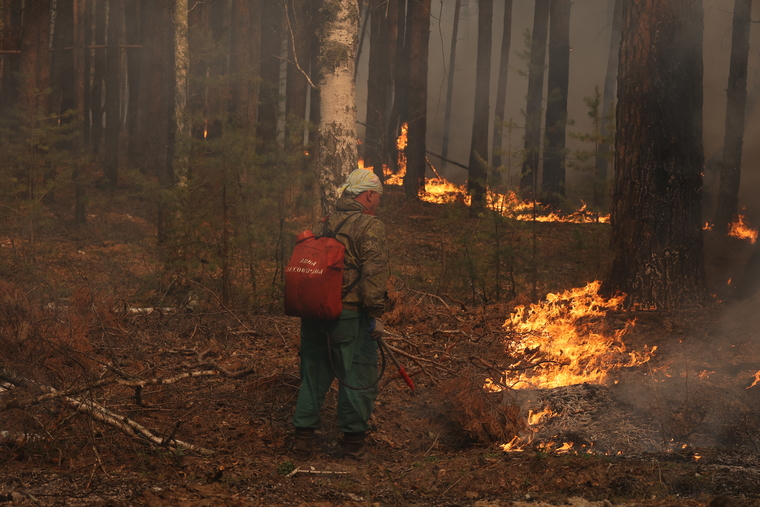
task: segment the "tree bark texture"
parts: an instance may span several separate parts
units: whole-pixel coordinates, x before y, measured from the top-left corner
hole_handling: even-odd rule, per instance
[[[616,84],[618,69],[620,43],[622,34],[621,26],[622,20],[622,16],[623,0],[609,0],[614,4],[612,16],[610,44],[603,93],[602,116],[602,135],[606,136],[610,127],[608,119],[614,105]],[[595,160],[596,174],[596,178],[601,181],[606,181],[609,177],[609,164],[608,159],[611,146],[605,142],[599,144],[599,153]],[[598,201],[595,205],[599,205]]]
[[[666,309],[702,303],[706,298],[703,247],[701,201],[702,170],[704,161],[702,144],[703,62],[702,58],[703,12],[701,0],[626,0],[623,11],[623,31],[619,67],[615,164],[616,170],[611,218],[612,223],[611,240],[612,262],[605,286],[606,293],[624,293],[628,295],[627,304],[634,307]]]
[[[736,0],[734,5],[732,43],[727,92],[727,104],[723,150],[723,160],[720,176],[720,181],[715,220],[715,231],[725,235],[738,213],[738,196],[740,184],[747,92],[747,81],[750,27],[751,23],[751,0]]]
[[[370,0],[370,45],[365,146],[365,165],[372,168],[377,176],[383,181],[383,165],[390,163],[389,155],[385,149],[387,145],[385,139],[387,120],[387,97],[392,85],[391,77],[392,73],[391,62],[389,23],[388,13],[390,5],[384,0]]]
[[[173,165],[176,178],[180,185],[185,186],[189,174],[190,144],[191,138],[188,105],[189,84],[188,80],[189,72],[188,5],[188,0],[175,0],[173,22],[174,20],[174,138]]]
[[[428,52],[430,33],[430,14],[431,0],[418,0],[410,3],[409,18],[410,25],[409,52],[409,112],[406,155],[407,159],[407,171],[404,181],[404,191],[407,199],[418,199],[420,191],[424,191],[425,186],[426,154],[428,66]]]
[[[50,6],[48,1],[40,1],[36,2],[27,2],[25,6],[24,20],[20,60],[20,75],[24,81],[21,87],[22,102],[25,109],[30,112],[45,116],[49,115],[49,106],[48,95],[43,92],[50,86],[50,53],[49,49],[50,29]]]
[[[307,5],[307,0],[287,0],[286,13],[288,24],[288,62],[286,76],[285,110],[286,114],[286,125],[285,146],[289,151],[302,152],[305,140],[304,135],[304,126],[309,88],[309,84],[304,73],[308,71],[310,32],[314,29]]]
[[[442,157],[444,161],[441,168],[445,167],[448,152],[450,132],[451,113],[453,105],[453,89],[455,72],[456,54],[461,7],[462,0],[455,0],[455,6],[450,49],[448,74],[447,79],[447,91],[444,118],[442,145]]]
[[[260,8],[259,0],[233,0],[232,6],[230,71],[232,82],[230,106],[230,113],[232,124],[244,128],[255,125],[258,101],[258,64],[260,57],[261,45],[260,20],[259,16]]]
[[[20,57],[10,53],[3,56],[2,77],[2,86],[0,90],[0,111],[4,116],[19,103],[19,85],[17,77],[20,67]],[[15,51],[21,49],[22,21],[22,0],[3,0],[3,29],[2,50]]]
[[[525,115],[524,161],[522,166],[520,182],[520,190],[524,198],[530,197],[536,189],[538,182],[538,174],[540,159],[541,125],[543,88],[550,6],[550,0],[536,0],[535,6],[528,74],[528,88]]]
[[[84,102],[86,81],[84,73],[85,39],[85,25],[87,0],[73,0],[72,9],[73,17],[73,76],[74,108],[78,120],[84,125],[88,120],[85,116]],[[84,224],[86,220],[85,205],[85,192],[83,162],[77,159],[74,163],[73,179],[75,186],[75,223]],[[80,151],[84,146],[84,133],[82,129],[79,137],[75,142],[76,151]]]
[[[92,82],[89,103],[92,122],[90,140],[92,147],[92,152],[98,155],[102,139],[103,107],[103,85],[106,68],[106,52],[102,49],[94,49]],[[100,46],[106,45],[106,0],[90,0],[94,2],[95,45]]]
[[[354,75],[356,47],[358,38],[359,10],[356,0],[325,0],[322,11],[322,28],[319,59],[320,73],[319,85],[320,91],[320,118],[318,162],[317,167],[317,180],[320,190],[322,210],[326,214],[333,210],[338,197],[337,188],[358,165],[358,158],[355,129],[356,113],[356,96]]]
[[[493,0],[479,0],[478,7],[478,37],[475,94],[474,113],[469,160],[468,191],[472,198],[471,210],[474,214],[480,212],[485,208],[488,166],[488,147],[490,118],[489,114],[490,100],[491,55],[493,10]]]
[[[399,171],[396,141],[400,134],[402,125],[408,121],[408,106],[407,102],[409,81],[409,63],[407,43],[408,37],[407,28],[408,22],[406,6],[410,0],[396,0],[397,10],[394,18],[396,29],[395,46],[393,50],[393,102],[391,116],[388,126],[388,135],[386,139],[388,143],[388,150],[392,155],[393,172]]]
[[[544,159],[542,178],[542,203],[559,207],[566,192],[565,144],[566,138],[570,47],[570,0],[551,0],[550,11],[549,67],[547,80],[548,90],[546,113]]]
[[[121,104],[120,71],[121,50],[120,46],[122,27],[124,17],[123,0],[109,0],[109,8],[105,81],[106,102],[105,109],[106,118],[104,171],[110,187],[116,188],[118,180],[118,165],[119,135],[121,128],[121,119],[120,108]]]
[[[503,32],[501,46],[499,69],[494,120],[493,140],[492,147],[492,169],[496,172],[502,165],[502,143],[504,118],[506,103],[506,90],[509,71],[509,56],[511,44],[512,12],[512,0],[504,0]]]
[[[142,48],[133,48],[126,51],[128,96],[127,101],[127,129],[128,135],[127,158],[130,164],[137,166],[137,153],[136,149],[138,137],[138,113],[141,65],[141,55],[146,51]],[[124,0],[125,40],[126,44],[133,46],[140,45],[141,40],[140,29],[140,0]]]
[[[258,135],[264,144],[274,144],[277,139],[277,129],[279,104],[280,63],[281,49],[283,12],[280,2],[276,2],[264,0],[261,4],[261,59],[260,68],[261,82],[259,90],[260,102],[258,113]]]

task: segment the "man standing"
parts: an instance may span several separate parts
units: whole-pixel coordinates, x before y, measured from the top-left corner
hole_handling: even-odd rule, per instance
[[[381,317],[385,306],[385,294],[389,271],[388,257],[384,223],[375,216],[383,189],[380,179],[371,171],[358,169],[349,174],[347,181],[337,190],[341,196],[336,205],[336,211],[323,219],[318,235],[333,236],[345,246],[342,299],[342,313],[338,319],[329,321],[302,319],[300,358],[301,386],[292,422],[295,427],[294,456],[302,460],[310,457],[313,451],[314,430],[320,426],[320,411],[326,394],[335,377],[339,378],[338,411],[339,428],[344,434],[344,456],[360,460],[369,458],[365,437],[378,392],[377,377],[378,346],[374,339],[384,333]]]

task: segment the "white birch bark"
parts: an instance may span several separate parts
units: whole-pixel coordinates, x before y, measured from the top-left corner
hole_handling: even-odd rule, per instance
[[[351,171],[358,167],[358,157],[355,126],[356,118],[355,59],[359,27],[359,10],[357,0],[326,0],[321,11],[324,19],[321,36],[319,57],[320,73],[319,83],[320,99],[319,151],[316,169],[317,180],[320,188],[322,211],[328,213],[334,209],[338,196],[337,189]]]

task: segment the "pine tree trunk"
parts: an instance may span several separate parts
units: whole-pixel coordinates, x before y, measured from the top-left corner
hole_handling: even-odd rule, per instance
[[[471,211],[476,214],[482,211],[486,204],[486,195],[488,166],[489,112],[492,32],[493,10],[493,0],[479,0],[478,19],[478,41],[474,114],[469,161],[468,191],[472,198]]]
[[[103,107],[103,85],[106,68],[106,51],[102,49],[95,49],[94,53],[92,86],[90,96],[90,109],[92,117],[91,136],[92,152],[98,155],[102,139]],[[94,18],[95,24],[95,45],[103,47],[106,43],[106,0],[92,0],[95,4],[95,14]]]
[[[387,96],[391,86],[390,36],[389,32],[387,11],[390,6],[385,0],[371,0],[370,7],[371,15],[369,69],[367,99],[367,110],[365,144],[365,165],[373,168],[376,175],[383,180],[383,164],[389,164],[389,158],[384,149],[386,145],[385,138],[387,119]]]
[[[409,84],[408,97],[409,101],[408,142],[406,150],[407,162],[407,171],[404,181],[404,191],[407,199],[417,199],[420,192],[425,189],[427,115],[428,53],[430,30],[430,14],[431,0],[418,0],[410,3],[409,21],[410,25],[409,54]]]
[[[638,2],[625,2],[623,14],[623,33],[619,67],[615,166],[616,170],[611,221],[611,267],[604,289],[608,294],[622,292],[628,295],[627,304],[636,307],[665,309],[703,303],[706,299],[701,208],[701,175],[704,159],[702,146],[703,68],[702,50],[703,12],[701,0],[645,0]]]
[[[261,43],[259,14],[260,10],[259,0],[233,0],[232,4],[230,74],[233,82],[231,91],[230,110],[232,124],[244,128],[254,125],[256,120],[258,97],[258,88],[257,83]]]
[[[535,6],[528,77],[528,86],[527,101],[525,113],[526,117],[524,147],[524,160],[521,173],[520,188],[523,198],[529,198],[537,188],[540,157],[542,98],[544,78],[544,71],[547,43],[550,4],[550,0],[536,0]]]
[[[357,0],[325,0],[325,6],[323,10],[323,32],[320,47],[320,106],[319,159],[317,166],[317,179],[320,189],[322,210],[326,214],[333,210],[338,196],[336,190],[352,170],[358,166],[358,159],[355,128],[356,114],[356,97],[354,76],[356,47],[358,35],[359,13]]]
[[[570,45],[570,0],[551,0],[550,15],[550,27],[548,83],[548,94],[546,114],[544,157],[542,180],[542,202],[559,208],[566,193],[565,147],[566,135]]]
[[[190,143],[190,124],[188,108],[188,94],[189,52],[188,29],[188,0],[176,0],[174,8],[174,93],[174,140],[173,161],[174,173],[179,185],[184,186],[189,175]]]
[[[283,13],[280,2],[276,2],[264,0],[261,4],[261,57],[260,70],[261,82],[259,90],[260,102],[258,113],[258,134],[263,143],[271,145],[276,143],[278,131],[277,130],[279,103],[280,64],[282,33],[282,21]]]
[[[141,64],[141,56],[146,50],[142,48],[131,48],[126,50],[128,96],[127,101],[127,129],[128,135],[127,158],[131,166],[138,166],[137,154],[138,130],[139,126],[138,119],[138,114]],[[139,46],[141,41],[140,28],[140,0],[124,0],[125,32],[125,43],[130,46]]]
[[[84,31],[87,0],[73,0],[73,71],[74,109],[76,113],[76,118],[84,124],[86,120],[84,106],[85,85],[84,64],[85,44]],[[78,159],[74,164],[73,178],[75,185],[75,223],[84,224],[86,220],[85,206],[84,163]],[[83,131],[75,144],[77,153],[84,148]]]
[[[393,102],[390,120],[388,124],[387,149],[392,155],[393,172],[399,171],[396,141],[400,134],[402,125],[408,121],[408,105],[407,101],[409,81],[408,35],[407,28],[408,22],[406,6],[409,0],[397,0],[395,23],[397,28],[395,41],[393,71]]]
[[[288,62],[286,77],[285,109],[286,115],[286,125],[285,146],[290,152],[302,153],[304,144],[304,123],[306,116],[308,89],[308,82],[304,74],[308,69],[309,41],[309,32],[314,30],[312,21],[308,15],[307,0],[289,0],[287,7],[287,14],[289,23],[288,44]]]
[[[456,53],[458,37],[458,29],[460,18],[461,4],[463,0],[454,0],[455,4],[451,43],[450,48],[449,63],[447,81],[446,107],[444,115],[443,135],[442,142],[442,169],[445,169],[447,163],[450,133],[451,113],[453,106],[453,90],[455,71]]]
[[[26,111],[45,116],[49,115],[49,106],[48,95],[44,92],[50,86],[50,53],[49,49],[50,29],[50,6],[48,2],[40,1],[38,2],[27,2],[25,6],[23,31],[21,39],[20,75],[24,81],[21,88],[22,103]]]
[[[727,92],[727,105],[723,154],[723,161],[720,176],[720,187],[718,195],[715,223],[716,232],[726,235],[738,212],[738,197],[741,175],[741,164],[745,123],[750,25],[751,25],[751,0],[736,0],[734,7],[732,44]]]
[[[119,135],[121,128],[120,108],[121,104],[120,75],[120,51],[121,30],[123,19],[123,7],[122,0],[109,0],[108,37],[105,82],[106,102],[105,157],[104,164],[106,177],[111,188],[116,188],[118,180],[118,163]]]
[[[4,116],[19,103],[19,90],[18,75],[20,67],[20,57],[15,54],[9,53],[3,56],[2,79],[0,90],[0,112]],[[3,29],[2,50],[15,51],[21,49],[22,11],[22,0],[5,0],[3,7]]]
[[[614,104],[616,83],[618,71],[619,50],[622,33],[621,29],[623,0],[610,0],[610,3],[614,4],[612,16],[610,45],[604,85],[602,111],[603,137],[608,133],[608,120]],[[610,145],[602,141],[599,146],[598,154],[595,161],[596,172],[594,185],[598,186],[598,182],[606,182],[609,177],[608,173]],[[592,204],[599,207],[602,203],[601,199],[597,197],[597,201]],[[597,191],[593,194],[598,196]]]
[[[506,103],[506,90],[509,71],[509,56],[511,44],[512,10],[512,0],[504,0],[503,30],[497,88],[492,149],[492,167],[496,175],[500,174],[498,171],[502,164],[502,143],[504,118]]]

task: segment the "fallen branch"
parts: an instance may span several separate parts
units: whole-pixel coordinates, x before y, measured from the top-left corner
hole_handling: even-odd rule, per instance
[[[304,469],[296,468],[285,476],[288,478],[292,477],[299,473],[312,474],[324,474],[343,475],[347,475],[351,472],[339,471],[329,471],[315,470],[312,466],[308,469]]]

